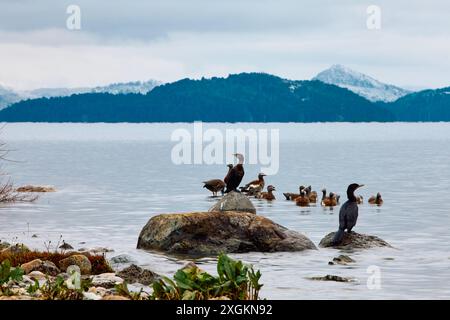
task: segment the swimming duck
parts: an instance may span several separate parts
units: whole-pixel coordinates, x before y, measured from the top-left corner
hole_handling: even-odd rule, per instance
[[[270,184],[267,188],[267,192],[262,192],[255,196],[257,198],[261,199],[265,199],[269,201],[275,200],[276,199],[274,195],[273,196],[273,191],[276,191],[275,187],[271,185]]]
[[[232,191],[237,191],[237,189],[243,178],[245,173],[243,165],[244,161],[244,157],[241,153],[237,153],[233,155],[238,159],[238,164],[235,165],[229,172],[225,178],[227,182],[225,182],[226,186],[225,194],[226,193],[228,193]]]
[[[360,195],[356,197],[357,201],[357,204],[363,204],[363,196]]]
[[[304,186],[300,186],[299,188],[299,192],[298,194],[294,193],[283,193],[284,197],[285,195],[286,200],[290,200],[293,201],[300,196],[301,192],[306,188]]]
[[[259,173],[258,178],[257,180],[252,181],[248,183],[243,187],[240,188],[242,193],[243,192],[248,193],[248,195],[255,195],[259,193],[263,190],[265,185],[264,176],[267,176],[263,173]]]
[[[300,196],[295,199],[296,205],[303,207],[305,207],[309,206],[310,202],[309,198],[304,190],[302,190],[300,194]]]
[[[337,199],[334,193],[330,192],[329,196],[326,196],[326,189],[323,189],[322,192],[322,196],[321,205],[327,207],[333,207],[337,205]]]
[[[311,185],[309,186],[308,187],[304,189],[306,193],[307,197],[308,196],[311,203],[316,203],[317,201],[317,193],[316,191],[312,191],[312,189]]]
[[[380,193],[379,194],[378,192],[376,196],[373,196],[368,199],[368,203],[371,204],[381,206],[383,204],[383,200]]]

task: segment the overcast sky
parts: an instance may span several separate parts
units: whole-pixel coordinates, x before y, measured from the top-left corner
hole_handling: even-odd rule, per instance
[[[409,88],[450,87],[450,1],[444,0],[349,1],[315,0],[308,1],[292,0],[133,0],[39,0],[0,0],[0,85],[21,89],[44,87],[78,87],[100,85],[116,82],[154,79],[166,82],[188,77],[194,78],[218,76],[247,71],[267,72],[292,79],[309,79],[330,65],[339,63],[372,76],[382,81]],[[81,30],[66,29],[67,7],[70,3],[81,7]],[[368,5],[377,4],[381,9],[381,30],[369,30],[366,25]]]

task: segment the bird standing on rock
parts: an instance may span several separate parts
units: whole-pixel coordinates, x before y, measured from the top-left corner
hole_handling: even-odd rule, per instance
[[[213,193],[213,197],[217,196],[217,192],[222,192],[222,195],[226,186],[226,183],[220,179],[210,179],[212,180],[204,181],[203,180],[204,185],[203,188],[205,188],[212,192]],[[229,170],[228,172],[230,171],[233,166],[229,164],[228,166]]]
[[[226,188],[225,193],[228,193],[232,191],[237,191],[237,189],[243,178],[245,173],[243,165],[244,161],[244,156],[241,154],[237,153],[233,155],[238,159],[238,164],[237,164],[230,170],[225,178],[226,182]]]
[[[346,229],[349,234],[352,229],[356,224],[358,216],[358,208],[357,199],[354,193],[357,189],[363,186],[358,184],[354,183],[348,186],[347,193],[348,200],[343,204],[340,210],[339,215],[339,228],[334,237],[332,242],[334,246],[339,245],[341,243],[344,236],[344,232]]]

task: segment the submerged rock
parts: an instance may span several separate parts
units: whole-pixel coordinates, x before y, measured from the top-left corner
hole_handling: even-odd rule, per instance
[[[117,273],[118,276],[122,278],[128,283],[132,284],[135,283],[139,283],[145,285],[149,285],[153,283],[155,279],[159,278],[159,275],[149,270],[145,269],[142,268],[136,265],[132,264],[132,265],[128,267]]]
[[[324,276],[320,276],[307,278],[311,280],[326,281],[345,282],[355,282],[356,280],[352,278],[348,277],[344,277],[333,275],[328,275]]]
[[[369,235],[361,234],[354,232],[349,233],[345,232],[341,244],[337,246],[333,246],[332,242],[335,232],[332,232],[327,235],[320,241],[319,246],[321,247],[328,248],[328,247],[340,249],[366,249],[376,247],[392,247],[387,242],[378,237]]]
[[[251,201],[243,194],[238,192],[232,191],[223,197],[214,205],[207,211],[212,212],[222,212],[226,211],[245,212],[256,214],[256,210]]]
[[[61,270],[66,271],[69,266],[74,265],[78,266],[80,269],[81,274],[90,274],[92,269],[92,266],[88,258],[84,255],[73,255],[61,260],[58,263]]]
[[[355,263],[355,260],[354,260],[350,257],[346,255],[340,255],[337,257],[333,258],[333,260],[328,263],[331,265],[337,264],[342,265],[347,265],[351,263]]]
[[[305,236],[275,223],[267,218],[246,212],[195,212],[179,214],[165,214],[152,217],[140,233],[138,241],[137,248],[163,251],[171,253],[198,255],[216,255],[222,253],[237,253],[255,251],[259,252],[300,251],[307,249],[316,249],[315,245]]]
[[[28,186],[23,186],[16,189],[17,192],[35,192],[40,193],[53,192],[57,191],[52,187],[44,186],[38,186],[26,185]]]
[[[113,264],[124,264],[135,263],[136,261],[129,255],[124,254],[120,254],[120,255],[115,256],[110,259],[110,263]]]

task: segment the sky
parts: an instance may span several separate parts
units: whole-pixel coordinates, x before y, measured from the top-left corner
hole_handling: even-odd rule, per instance
[[[294,80],[309,79],[333,64],[341,64],[374,77],[381,81],[412,89],[446,87],[450,85],[450,1],[444,0],[390,0],[353,1],[335,0],[163,0],[70,0],[0,0],[0,85],[20,90],[48,87],[86,87],[104,85],[111,83],[153,79],[165,82],[175,81],[185,77],[194,78],[221,76],[243,72],[266,72]],[[77,5],[80,9],[80,30],[67,29],[67,20],[72,16],[66,12],[69,5]],[[371,4],[380,7],[380,29],[367,28],[367,20],[374,17],[366,11]]]

